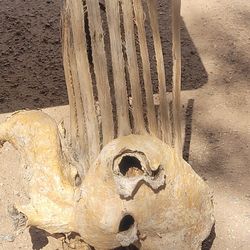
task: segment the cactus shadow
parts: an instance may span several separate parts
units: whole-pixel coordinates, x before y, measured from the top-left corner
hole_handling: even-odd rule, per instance
[[[214,241],[216,237],[215,224],[214,224],[212,228],[209,236],[203,241],[201,250],[208,250],[212,249],[212,246]]]
[[[184,136],[183,153],[183,157],[185,161],[189,162],[190,150],[191,141],[192,133],[192,123],[193,117],[194,101],[196,100],[192,99],[189,99],[187,105],[185,112],[185,132]]]
[[[48,238],[48,234],[44,231],[32,226],[32,227],[29,228],[29,232],[31,237],[32,245],[32,249],[35,250],[39,250],[44,248],[49,242],[47,236]]]

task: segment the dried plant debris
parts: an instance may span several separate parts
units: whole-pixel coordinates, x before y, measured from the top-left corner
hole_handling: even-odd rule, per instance
[[[64,235],[64,248],[75,249],[113,249],[121,247],[127,249],[199,249],[203,241],[209,234],[214,222],[211,192],[204,182],[183,159],[180,151],[181,145],[180,107],[180,41],[179,34],[180,0],[172,1],[174,73],[173,84],[173,114],[170,116],[169,103],[166,95],[165,74],[157,11],[157,1],[127,0],[104,0],[100,6],[99,0],[65,0],[62,15],[62,33],[64,66],[70,106],[70,130],[65,132],[62,125],[58,127],[52,118],[40,111],[18,111],[0,125],[0,143],[9,142],[17,149],[30,172],[28,184],[29,200],[25,205],[16,204],[10,211],[17,232],[29,226],[35,226],[54,236]],[[147,17],[151,28],[159,86],[159,112],[155,112],[150,61],[145,24]],[[13,241],[14,236],[0,236],[4,240]],[[76,236],[74,241],[70,236],[73,232]]]

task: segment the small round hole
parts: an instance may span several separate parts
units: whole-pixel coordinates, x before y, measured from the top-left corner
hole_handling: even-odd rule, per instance
[[[144,174],[143,173],[142,167],[140,162],[136,157],[132,156],[124,156],[121,161],[120,160],[119,167],[120,173],[124,176],[131,177],[136,176]]]
[[[119,226],[119,232],[127,231],[129,229],[133,226],[135,221],[133,217],[134,216],[129,215],[125,215],[122,219]]]
[[[160,165],[158,168],[159,169],[153,170],[152,171],[152,177],[158,177],[162,169]]]
[[[75,184],[76,186],[80,186],[82,182],[81,178],[78,173],[77,173],[75,177]]]

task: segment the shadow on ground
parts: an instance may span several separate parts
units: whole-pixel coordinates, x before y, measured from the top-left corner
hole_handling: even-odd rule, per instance
[[[210,250],[212,247],[214,241],[216,237],[215,229],[215,225],[212,226],[214,227],[212,227],[210,235],[208,236],[206,240],[203,241],[201,250]]]
[[[29,229],[30,237],[31,235],[31,240],[33,245],[32,248],[34,250],[39,250],[46,246],[49,242],[47,236],[48,238],[48,234],[46,232],[35,227],[30,227]]]

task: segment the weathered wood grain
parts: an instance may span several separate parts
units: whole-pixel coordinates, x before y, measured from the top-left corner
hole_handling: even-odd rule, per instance
[[[124,26],[125,36],[125,41],[127,60],[128,66],[127,64],[130,81],[132,96],[132,111],[134,122],[134,134],[142,134],[146,132],[143,115],[142,99],[142,95],[140,83],[138,63],[137,53],[136,51],[134,21],[133,6],[131,0],[121,0],[122,6]]]
[[[146,36],[144,23],[145,21],[145,17],[143,8],[141,0],[133,0],[133,4],[135,16],[135,20],[137,27],[138,34],[138,38],[140,49],[140,53],[142,61],[143,76],[146,96],[147,110],[147,115],[149,131],[152,134],[156,136],[158,135],[158,129],[155,109],[153,101],[153,92],[151,74],[150,67],[149,52],[148,52]]]
[[[71,26],[73,37],[73,42],[76,59],[77,70],[79,78],[80,90],[84,108],[84,112],[86,124],[86,130],[88,141],[88,149],[89,161],[92,162],[96,159],[100,151],[100,138],[99,133],[98,122],[95,107],[95,103],[94,99],[92,81],[88,59],[86,46],[85,31],[83,7],[83,4],[81,0],[69,0],[70,15],[71,21]]]
[[[118,131],[118,136],[127,135],[131,133],[131,130],[129,116],[128,101],[127,88],[125,76],[125,66],[122,48],[121,30],[120,23],[120,19],[119,0],[105,0],[107,16],[109,31],[111,51],[112,61],[113,76],[115,89],[115,94],[117,115]]]
[[[150,21],[151,29],[152,31],[154,44],[156,60],[157,64],[158,82],[159,88],[159,98],[160,102],[159,107],[160,114],[159,115],[160,121],[160,125],[161,139],[165,142],[171,144],[171,124],[169,114],[169,104],[167,100],[166,91],[166,79],[164,63],[163,53],[160,34],[159,29],[158,17],[157,12],[157,2],[154,0],[148,0],[147,2],[148,10]]]
[[[99,0],[86,0],[88,16],[89,20],[89,25],[91,36],[91,41],[93,57],[93,61],[96,81],[98,92],[98,98],[100,106],[102,126],[103,141],[103,145],[105,145],[113,139],[114,139],[114,127],[112,109],[110,90],[108,75],[107,60],[104,45],[104,34],[102,26],[102,22],[99,4]]]
[[[77,118],[76,101],[74,87],[73,83],[71,66],[69,58],[70,54],[69,49],[70,44],[69,37],[69,31],[70,33],[69,24],[69,15],[68,10],[66,7],[66,2],[65,4],[64,11],[62,14],[62,37],[63,59],[63,64],[64,68],[65,80],[67,88],[68,96],[70,111],[70,130],[69,132],[70,142],[73,148],[76,148],[76,144],[78,132],[77,123]]]
[[[180,20],[181,20],[180,16],[181,0],[172,0],[172,36],[173,42],[172,40],[173,45],[172,49],[173,61],[173,88],[172,92],[173,98],[173,127],[174,141],[174,145],[176,149],[180,156],[182,155],[182,147],[183,141],[182,143],[181,126],[181,99],[180,101],[181,93],[181,52],[180,29]]]

